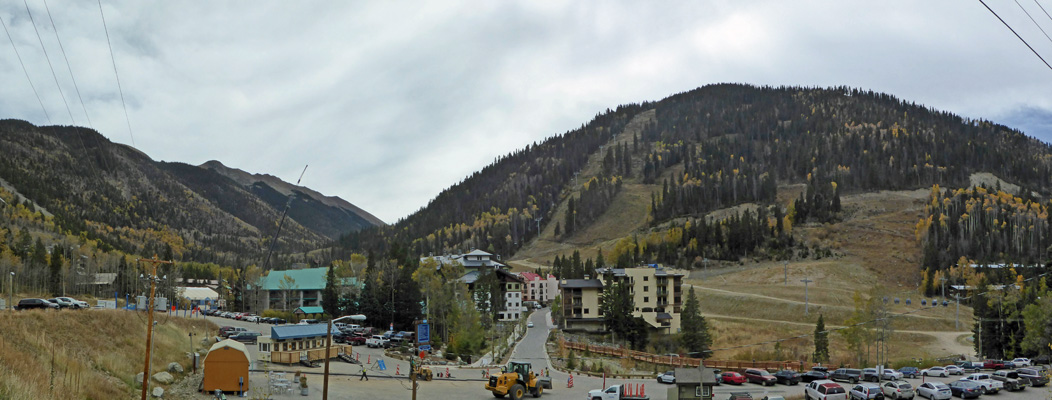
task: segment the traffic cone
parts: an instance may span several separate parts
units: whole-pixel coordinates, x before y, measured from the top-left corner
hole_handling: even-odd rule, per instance
[[[645,384],[642,384],[639,397],[645,397]]]
[[[396,365],[396,375],[399,375],[400,377],[400,364],[398,365]]]

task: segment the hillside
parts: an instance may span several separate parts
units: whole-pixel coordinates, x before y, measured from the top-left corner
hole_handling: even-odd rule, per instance
[[[969,120],[880,93],[848,88],[759,87],[735,84],[703,86],[656,102],[623,105],[603,113],[580,128],[515,151],[439,194],[428,206],[389,227],[367,229],[342,238],[341,257],[353,252],[388,250],[389,246],[407,247],[411,254],[441,253],[481,248],[509,257],[544,265],[580,247],[584,257],[595,257],[594,248],[609,250],[631,235],[617,255],[628,254],[626,262],[656,262],[698,269],[707,261],[737,262],[744,258],[802,260],[839,249],[805,247],[806,238],[793,233],[793,227],[821,226],[841,218],[841,196],[947,187],[967,187],[975,174],[986,173],[1024,188],[1036,196],[1047,196],[1052,188],[1052,151],[1048,145],[1009,128],[987,121]],[[733,226],[703,218],[714,211],[736,220]],[[615,182],[613,188],[597,194],[592,183]],[[774,232],[761,231],[769,223],[778,227]]]
[[[0,313],[0,326],[4,326],[4,334],[0,336],[0,383],[0,398],[15,400],[62,399],[115,399],[128,398],[138,390],[134,380],[136,374],[142,372],[146,332],[145,317],[132,312],[113,310],[86,310],[82,311],[42,312],[35,311]],[[189,373],[190,364],[188,334],[193,332],[198,340],[214,333],[218,327],[208,321],[161,316],[155,331],[153,347],[154,373],[161,371],[171,362],[178,362]],[[195,343],[199,352],[203,347],[203,343]]]
[[[98,241],[102,250],[114,249],[131,254],[171,254],[177,259],[186,261],[213,262],[238,258],[260,258],[273,234],[289,193],[296,192],[296,201],[279,239],[279,250],[283,252],[304,252],[318,247],[344,233],[381,224],[376,218],[341,199],[326,197],[312,190],[287,184],[275,178],[248,174],[214,162],[201,166],[155,161],[136,149],[111,142],[94,130],[72,127],[39,127],[19,120],[0,120],[0,145],[5,151],[0,163],[0,182],[19,204],[32,204],[34,209],[51,216],[58,230]]]

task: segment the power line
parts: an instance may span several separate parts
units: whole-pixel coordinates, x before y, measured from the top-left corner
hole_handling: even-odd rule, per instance
[[[1,15],[0,17],[0,24],[2,24],[7,35],[18,60],[21,65],[27,79],[42,109],[49,124],[51,124],[50,116],[42,102],[41,98],[34,85],[23,62],[11,35]]]
[[[1036,0],[1034,0],[1035,2],[1039,7],[1045,14],[1051,21],[1052,19],[1052,15],[1049,15],[1049,14],[1040,3]]]
[[[39,30],[36,25],[30,9],[26,0],[23,0],[28,15],[42,49],[61,97],[64,105],[71,120],[71,125],[74,130],[74,135],[82,148],[86,153],[87,149],[76,123],[71,110],[65,97],[57,76],[43,42]],[[93,163],[87,162],[93,173],[101,178],[101,176]],[[52,127],[53,131],[57,132],[56,128]]]
[[[129,116],[123,92],[118,73],[112,46],[108,32],[108,27],[106,23],[103,8],[100,0],[98,0],[99,7],[109,50],[112,64],[116,79],[125,116],[129,134],[133,147],[135,143]]]
[[[1018,38],[1052,71],[1052,66],[1031,46],[1008,24],[982,0],[979,0],[983,5],[1009,29]]]
[[[56,39],[60,47],[61,53],[64,59],[76,92],[86,118],[89,127],[94,129],[93,125],[88,114],[87,110],[77,83],[74,76],[71,65],[66,54],[58,32],[57,26],[55,23],[46,0],[42,0],[55,33]]]
[[[27,2],[23,0],[26,10],[39,42],[43,51],[57,87],[64,104],[74,126],[76,124],[71,111],[65,98],[64,93],[58,80],[49,56],[38,29],[35,24],[35,22]]]

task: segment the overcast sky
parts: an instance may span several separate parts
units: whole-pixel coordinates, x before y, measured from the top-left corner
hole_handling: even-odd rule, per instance
[[[200,164],[214,159],[249,172],[271,174],[294,183],[304,165],[310,164],[301,184],[351,202],[391,223],[424,206],[435,195],[502,155],[581,125],[600,112],[620,104],[654,100],[711,83],[734,82],[771,85],[848,86],[871,89],[966,116],[1002,122],[1048,142],[1052,139],[1052,72],[977,1],[607,1],[271,2],[266,1],[212,2],[101,1],[132,127],[128,130],[97,2],[50,0],[51,22],[42,0],[26,0],[58,78],[56,83],[22,0],[0,2],[0,13],[28,70],[28,81],[4,31],[0,40],[0,118],[24,119],[36,124],[89,125],[55,36],[56,26],[92,126],[112,141],[133,145],[158,160]],[[1012,1],[986,1],[1036,49],[1052,63],[1052,43]],[[1047,32],[1052,33],[1052,21],[1033,0],[1018,0]],[[49,122],[29,85],[30,80],[40,94]],[[60,85],[72,112],[72,121],[58,89]],[[1044,8],[1052,12],[1052,0],[1041,0]]]

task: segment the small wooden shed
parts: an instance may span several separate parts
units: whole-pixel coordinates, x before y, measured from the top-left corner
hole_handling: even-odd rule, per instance
[[[217,343],[210,348],[203,362],[203,391],[210,393],[217,389],[227,392],[241,392],[249,390],[249,370],[251,361],[250,354],[244,344],[230,339],[226,339]]]

